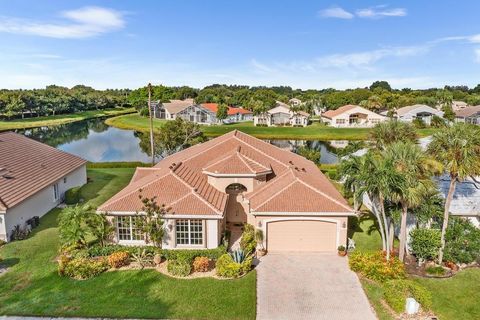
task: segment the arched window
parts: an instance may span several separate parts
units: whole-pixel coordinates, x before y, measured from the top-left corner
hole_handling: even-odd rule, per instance
[[[226,190],[227,194],[229,191],[238,192],[243,192],[247,191],[247,188],[241,184],[237,183],[233,183],[235,184],[229,184],[231,185],[227,186]]]

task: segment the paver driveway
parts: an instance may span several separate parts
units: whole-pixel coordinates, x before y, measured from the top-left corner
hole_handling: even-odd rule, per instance
[[[289,254],[269,254],[263,257],[257,267],[257,319],[316,319],[367,320],[376,319],[359,281],[356,275],[348,267],[347,258],[339,257],[335,254],[309,254],[291,253]]]

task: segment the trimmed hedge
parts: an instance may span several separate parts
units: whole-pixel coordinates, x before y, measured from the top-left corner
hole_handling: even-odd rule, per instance
[[[116,252],[128,252],[130,255],[139,251],[145,249],[147,253],[151,253],[153,255],[160,254],[168,260],[179,260],[186,261],[191,265],[196,257],[206,257],[216,261],[219,257],[227,252],[225,246],[220,246],[214,249],[162,249],[152,246],[137,246],[109,245],[103,247],[97,244],[88,248],[88,253],[90,257],[104,256],[108,256]]]
[[[68,189],[65,193],[65,202],[67,205],[71,205],[76,204],[79,202],[80,198],[80,187],[74,187],[70,189]]]
[[[410,297],[414,299],[421,304],[422,309],[427,311],[431,309],[432,303],[432,297],[430,292],[422,286],[410,280],[390,280],[383,285],[384,289],[384,296],[386,301],[395,312],[400,313],[405,312],[406,299]]]
[[[235,262],[230,254],[227,253],[220,256],[216,264],[216,271],[218,276],[229,278],[237,278],[251,270],[251,268],[253,261],[253,257],[249,256],[241,263]]]

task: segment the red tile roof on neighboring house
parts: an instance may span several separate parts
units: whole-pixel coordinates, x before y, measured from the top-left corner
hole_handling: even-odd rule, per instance
[[[0,211],[4,211],[16,205],[46,187],[57,181],[76,169],[86,164],[86,160],[26,137],[22,135],[11,132],[0,133]]]
[[[234,107],[228,106],[228,110],[227,114],[229,115],[244,114],[253,114],[253,112],[240,107]],[[215,113],[217,112],[218,108],[218,104],[216,103],[203,103],[202,106],[206,108]]]
[[[332,118],[337,116],[352,109],[358,107],[357,105],[346,105],[339,108],[335,110],[329,110],[323,113],[322,112],[322,117],[325,117],[329,119],[333,119]]]
[[[191,215],[210,215],[223,216],[229,194],[218,190],[208,183],[208,173],[235,174],[245,174],[268,173],[266,182],[244,196],[250,200],[251,212],[294,213],[303,212],[341,214],[353,212],[346,201],[332,184],[323,174],[314,163],[294,153],[282,149],[236,130],[201,144],[196,145],[165,158],[152,168],[138,168],[129,185],[105,203],[99,207],[99,211],[116,212],[136,212],[142,210],[142,204],[139,198],[140,194],[149,197],[156,197],[157,203],[171,207],[174,214]]]

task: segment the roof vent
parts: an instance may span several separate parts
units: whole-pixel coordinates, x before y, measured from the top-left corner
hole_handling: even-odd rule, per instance
[[[306,172],[306,169],[304,168],[300,169],[304,172]]]
[[[290,159],[289,164],[293,165],[293,160],[292,162]]]

